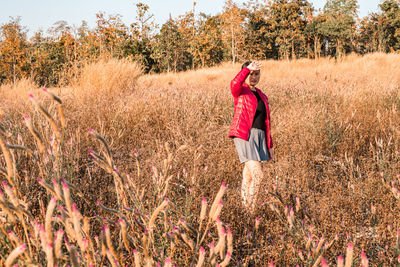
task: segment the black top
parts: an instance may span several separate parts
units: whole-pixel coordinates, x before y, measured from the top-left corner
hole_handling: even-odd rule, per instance
[[[258,102],[256,112],[254,116],[252,127],[253,128],[255,128],[260,129],[265,131],[266,110],[265,104],[260,96],[257,91],[252,91],[252,92],[257,98]]]

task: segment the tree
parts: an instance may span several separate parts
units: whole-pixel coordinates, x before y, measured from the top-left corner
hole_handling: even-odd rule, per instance
[[[11,18],[10,22],[2,25],[0,28],[0,72],[1,70],[0,79],[0,83],[6,82],[10,82],[14,83],[16,80],[20,79],[29,75],[28,49],[28,43],[26,39],[26,30],[20,25],[21,17],[16,18]]]
[[[323,24],[325,21],[325,17],[321,14],[316,15],[318,16],[313,16],[311,12],[310,18],[308,21],[305,31],[305,35],[307,39],[312,41],[313,47],[312,52],[313,50],[314,58],[317,59],[321,57],[321,53],[323,42],[325,35],[323,30]]]
[[[338,58],[343,56],[344,52],[354,50],[352,43],[356,28],[356,24],[357,12],[358,7],[357,0],[328,0],[323,9],[323,14],[325,21],[319,25],[320,27],[320,32],[326,37],[326,41],[335,48],[335,53]]]
[[[247,3],[245,11],[246,23],[244,34],[244,41],[246,45],[246,48],[243,52],[245,58],[250,59],[256,59],[261,60],[269,58],[277,58],[277,54],[275,52],[275,41],[276,37],[275,32],[270,28],[272,27],[270,18],[268,20],[268,11],[267,6],[260,3],[259,4],[258,0]]]
[[[96,28],[96,32],[98,39],[100,50],[100,55],[104,54],[114,56],[121,56],[117,54],[119,52],[118,48],[123,42],[127,36],[127,29],[126,25],[122,22],[120,14],[112,15],[108,16],[108,18],[105,17],[105,13],[99,13],[95,14],[97,19],[96,22],[97,26]]]
[[[63,62],[59,65],[58,55],[61,51],[58,53],[54,53],[55,49],[54,50],[55,44],[53,46],[54,40],[49,37],[44,37],[43,31],[37,31],[30,40],[31,45],[29,54],[31,66],[30,67],[30,75],[34,80],[36,84],[42,86],[55,85],[58,81],[58,74],[60,66]]]
[[[195,37],[192,41],[192,51],[193,61],[194,65],[198,65],[202,67],[215,65],[223,60],[223,44],[221,38],[221,22],[219,16],[208,16],[201,12],[200,17],[196,31]]]
[[[152,38],[154,30],[158,27],[154,21],[154,15],[150,13],[150,9],[149,6],[143,3],[136,4],[136,13],[135,21],[131,25],[131,35],[129,40],[124,48],[125,50],[125,54],[131,54],[134,60],[138,61],[140,63],[145,67],[145,71],[148,72],[152,69],[155,63],[152,54],[153,38]]]
[[[270,6],[268,18],[270,19],[272,28],[276,33],[276,42],[279,47],[279,56],[287,59],[292,58],[297,58],[296,54],[300,53],[300,47],[304,47],[305,41],[304,31],[307,24],[307,16],[311,6],[306,0],[274,0]]]
[[[185,41],[184,35],[180,29],[180,21],[170,18],[167,22],[162,25],[161,29],[159,34],[155,36],[155,41],[153,49],[153,58],[157,63],[159,71],[168,71],[166,72],[174,71],[178,71],[185,70],[190,64],[190,55],[188,52],[188,43],[186,39]]]
[[[233,65],[240,55],[240,48],[244,49],[244,26],[243,28],[244,18],[243,13],[241,9],[231,0],[226,0],[223,9],[223,13],[221,14],[222,24],[222,37],[225,42],[227,47],[230,47],[230,52]]]
[[[148,40],[153,31],[156,26],[154,22],[154,15],[149,13],[149,6],[143,3],[140,3],[136,4],[137,9],[136,12],[137,13],[135,22],[131,24],[131,28],[133,29],[133,32],[138,39],[142,41],[144,40]]]
[[[380,52],[384,52],[385,48],[384,47],[385,45],[384,30],[382,26],[382,19],[383,19],[381,15],[377,13],[373,13],[363,18],[360,22],[358,33],[357,37],[358,37],[357,43],[359,47],[358,48],[358,52],[362,54],[379,51]]]
[[[379,5],[382,12],[381,17],[381,21],[380,21],[382,28],[384,36],[384,40],[386,51],[392,51],[400,49],[400,0],[385,0]]]

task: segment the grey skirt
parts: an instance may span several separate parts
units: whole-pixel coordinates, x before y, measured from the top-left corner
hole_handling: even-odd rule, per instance
[[[248,141],[235,137],[234,139],[234,143],[238,153],[240,162],[242,163],[250,160],[261,161],[267,161],[270,159],[268,151],[267,146],[265,131],[255,128],[251,128]]]

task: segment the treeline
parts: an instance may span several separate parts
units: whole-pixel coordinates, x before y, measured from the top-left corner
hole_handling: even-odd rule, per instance
[[[63,85],[71,82],[84,64],[108,57],[125,58],[142,63],[147,72],[159,72],[180,71],[218,64],[223,61],[241,61],[247,59],[277,59],[316,58],[329,56],[339,58],[348,53],[391,52],[400,50],[400,0],[383,0],[379,6],[380,10],[361,19],[357,17],[358,0],[327,0],[323,10],[316,11],[308,0],[279,0],[265,1],[251,0],[240,7],[231,0],[226,0],[222,12],[214,16],[196,12],[196,3],[193,3],[193,9],[176,18],[170,18],[161,26],[155,25],[153,16],[148,5],[141,3],[136,5],[137,10],[135,20],[129,25],[124,24],[119,15],[110,16],[103,13],[96,14],[97,19],[95,28],[90,29],[85,21],[78,27],[72,27],[65,21],[56,22],[45,35],[41,30],[28,39],[26,28],[21,25],[19,18],[14,18],[0,27],[0,84],[13,82],[22,78],[31,78],[39,85]]]

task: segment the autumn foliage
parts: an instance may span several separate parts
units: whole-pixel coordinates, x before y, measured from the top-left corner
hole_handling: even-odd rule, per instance
[[[251,59],[263,60],[331,57],[340,58],[349,53],[363,54],[374,52],[391,52],[400,50],[400,4],[398,0],[385,0],[379,5],[380,11],[359,19],[357,13],[358,5],[357,0],[328,0],[322,10],[316,10],[308,0],[250,1],[241,5],[230,0],[225,2],[220,14],[212,15],[197,12],[195,2],[192,9],[176,18],[171,17],[161,25],[156,25],[149,6],[140,2],[136,6],[137,10],[135,18],[129,25],[123,23],[120,14],[110,15],[103,12],[96,14],[96,26],[90,29],[84,20],[79,27],[71,26],[65,21],[58,21],[46,32],[38,32],[27,34],[27,29],[20,24],[20,19],[14,18],[0,27],[0,84],[13,82],[23,78],[31,79],[39,85],[69,85],[79,74],[82,66],[109,58],[125,59],[136,62],[144,67],[144,72],[174,72],[213,66],[227,61],[236,62]]]

